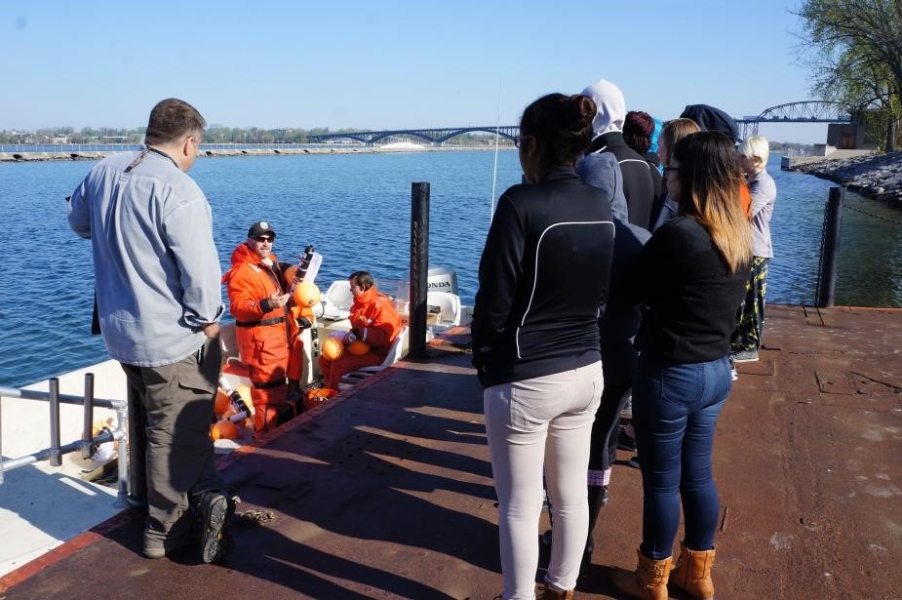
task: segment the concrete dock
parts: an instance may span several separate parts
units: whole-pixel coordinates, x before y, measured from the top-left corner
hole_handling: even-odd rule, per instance
[[[244,516],[233,529],[237,549],[225,565],[203,565],[196,548],[154,562],[140,556],[142,520],[138,511],[126,511],[0,579],[0,599],[9,600],[43,598],[305,598],[358,600],[363,598],[492,599],[501,592],[495,498],[482,418],[481,392],[466,352],[467,331],[457,329],[422,362],[405,361],[221,460],[221,470],[242,500],[237,511]],[[902,402],[902,310],[770,306],[761,361],[739,365],[740,376],[719,423],[713,462],[723,505],[714,578],[718,599],[902,599]],[[609,577],[616,568],[633,568],[641,529],[641,483],[638,471],[621,462],[615,466],[609,502],[596,529],[594,562],[578,585],[577,598],[617,598]],[[535,541],[548,523],[544,514]]]

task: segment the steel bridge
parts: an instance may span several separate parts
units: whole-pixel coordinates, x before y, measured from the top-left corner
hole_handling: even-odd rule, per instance
[[[763,123],[849,123],[853,121],[851,111],[845,106],[836,102],[808,100],[789,103],[774,106],[766,109],[756,116],[748,116],[741,119],[735,119],[739,129],[740,138],[744,139],[750,136],[758,134],[758,124]]]
[[[835,102],[808,100],[777,105],[766,109],[756,116],[749,116],[742,118],[734,118],[739,128],[739,134],[742,139],[758,133],[758,124],[763,123],[849,123],[853,120],[849,108]],[[439,145],[448,140],[460,135],[476,132],[495,134],[512,141],[519,133],[519,127],[515,125],[502,126],[426,128],[418,129],[332,133],[309,136],[310,142],[322,142],[328,140],[352,140],[368,145],[372,145],[382,140],[394,137],[419,138],[433,145]]]
[[[348,139],[358,141],[365,144],[370,145],[387,138],[396,137],[410,137],[422,139],[434,145],[439,145],[451,138],[468,133],[481,132],[495,134],[513,141],[519,132],[519,126],[512,126],[460,127],[414,129],[408,130],[369,131],[361,132],[321,134],[307,137],[311,142],[319,142],[331,139]]]

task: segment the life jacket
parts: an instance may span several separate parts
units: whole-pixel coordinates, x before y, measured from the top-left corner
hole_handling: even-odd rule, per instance
[[[746,182],[742,182],[740,188],[740,199],[743,210],[743,212],[747,218],[751,219],[751,208],[752,200],[749,188]]]
[[[252,365],[265,365],[288,360],[290,344],[293,329],[287,306],[264,312],[261,301],[270,297],[274,292],[285,293],[285,286],[275,255],[270,254],[271,266],[266,263],[243,242],[234,249],[231,259],[232,266],[223,277],[222,282],[227,285],[231,314],[236,318],[236,336],[238,349],[242,362]]]
[[[377,288],[373,286],[356,297],[350,309],[350,320],[351,328],[357,331],[360,339],[371,346],[371,351],[384,356],[401,329],[401,320],[391,300],[386,296],[378,292]]]

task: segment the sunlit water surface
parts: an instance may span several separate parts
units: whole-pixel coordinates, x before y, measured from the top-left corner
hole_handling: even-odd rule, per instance
[[[233,247],[244,239],[250,223],[268,219],[279,232],[274,250],[281,260],[293,262],[306,244],[313,244],[325,259],[317,282],[323,287],[357,269],[368,269],[378,278],[405,278],[409,267],[411,182],[431,183],[429,265],[455,268],[463,302],[471,305],[476,291],[478,262],[488,227],[494,198],[521,178],[516,152],[503,151],[498,154],[486,151],[372,154],[203,158],[190,172],[205,191],[214,210],[214,234],[222,268],[226,270]],[[0,163],[0,206],[3,246],[8,253],[0,274],[0,324],[0,385],[18,387],[107,359],[102,340],[89,334],[93,294],[93,274],[89,243],[76,237],[67,226],[65,200],[90,168],[91,162]],[[772,225],[776,255],[770,269],[768,302],[810,305],[814,301],[824,208],[831,183],[811,176],[779,171],[779,156],[772,156],[770,170],[777,183],[779,195]],[[846,203],[871,214],[845,210],[836,304],[880,306],[902,306],[902,234],[902,213],[847,193]]]

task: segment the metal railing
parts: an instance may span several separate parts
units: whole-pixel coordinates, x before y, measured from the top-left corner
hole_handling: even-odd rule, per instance
[[[117,498],[114,505],[121,508],[128,507],[128,456],[125,450],[127,446],[128,400],[94,398],[94,373],[86,373],[85,378],[85,389],[84,396],[61,394],[59,390],[59,378],[49,379],[49,392],[12,388],[0,386],[0,398],[6,397],[48,402],[50,410],[50,447],[31,454],[4,461],[2,457],[2,404],[0,404],[0,484],[4,483],[4,472],[43,461],[49,461],[50,465],[57,467],[62,466],[62,458],[65,454],[80,451],[83,459],[91,459],[100,445],[107,442],[119,442],[118,463],[118,483]],[[82,405],[84,409],[83,414],[83,434],[81,439],[61,445],[60,417],[60,408],[62,404]],[[94,406],[112,409],[117,412],[117,422],[115,430],[105,428],[95,437],[92,430]]]

